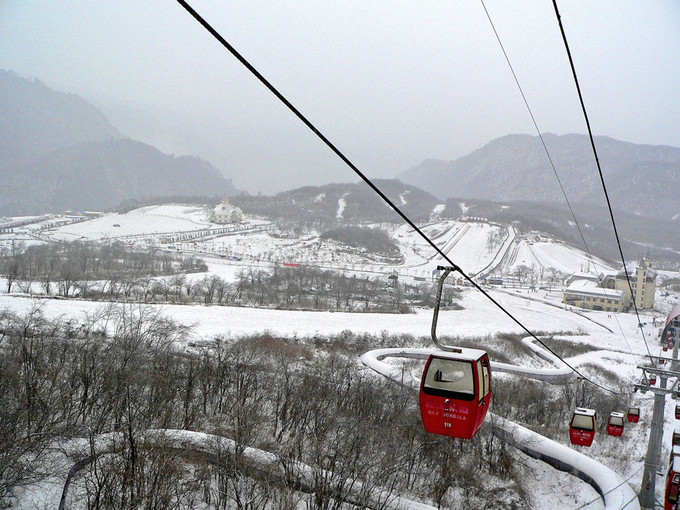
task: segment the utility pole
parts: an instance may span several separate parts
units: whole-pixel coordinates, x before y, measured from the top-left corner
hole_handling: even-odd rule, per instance
[[[655,508],[656,477],[660,467],[662,439],[663,435],[665,396],[676,392],[680,375],[678,371],[678,339],[676,335],[672,358],[663,358],[652,356],[652,364],[658,364],[660,359],[671,362],[671,370],[665,370],[654,367],[637,366],[642,370],[644,375],[642,384],[636,384],[634,389],[644,391],[652,391],[655,395],[650,435],[639,496],[639,501],[642,508],[651,509]],[[654,374],[660,376],[659,388],[650,386],[647,374]],[[676,377],[676,382],[669,390],[666,386],[669,377]],[[666,342],[669,324],[662,332],[662,341]]]

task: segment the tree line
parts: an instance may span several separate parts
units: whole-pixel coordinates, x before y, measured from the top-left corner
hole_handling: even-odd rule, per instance
[[[84,298],[107,301],[133,301],[144,303],[203,304],[203,305],[268,307],[282,309],[325,310],[364,312],[409,313],[414,300],[405,301],[405,286],[397,285],[391,288],[387,279],[349,276],[334,271],[319,269],[307,266],[291,267],[275,266],[267,270],[255,268],[241,269],[232,282],[215,275],[207,275],[201,278],[181,274],[160,278],[148,277],[110,281],[105,285],[93,286],[83,289],[79,296]],[[429,304],[434,288],[430,285],[410,286],[409,291],[417,290],[417,304]],[[453,295],[451,291],[447,293],[453,301]]]
[[[104,286],[115,287],[120,281],[186,272],[207,271],[207,266],[203,261],[194,257],[180,256],[154,248],[142,250],[121,242],[101,243],[71,242],[63,243],[25,245],[21,243],[0,247],[0,274],[7,279],[6,292],[11,292],[16,286],[20,291],[29,292],[34,291],[36,284],[44,294],[66,297],[86,292],[96,281],[104,282]]]
[[[233,282],[214,275],[198,276],[192,273],[208,271],[205,262],[194,257],[184,256],[156,249],[140,250],[122,243],[102,244],[76,242],[72,243],[6,247],[0,250],[0,274],[6,277],[5,292],[19,291],[49,296],[72,297],[105,301],[271,307],[283,309],[325,310],[365,312],[408,313],[413,305],[431,306],[435,290],[433,284],[403,285],[395,279],[362,277],[303,265],[296,267],[275,266],[266,270],[252,267],[241,270]],[[452,303],[457,297],[456,290],[446,287],[444,303]]]

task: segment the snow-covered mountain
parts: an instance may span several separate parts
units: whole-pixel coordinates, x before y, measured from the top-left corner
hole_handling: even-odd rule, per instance
[[[123,200],[163,196],[209,196],[234,194],[238,191],[209,163],[196,157],[177,157],[165,154],[151,146],[125,138],[108,121],[102,112],[78,96],[54,91],[39,81],[30,81],[8,71],[0,72],[0,215],[38,214],[63,210],[104,209],[115,207]]]
[[[402,181],[419,187],[441,198],[462,197],[500,201],[504,200],[551,201],[562,203],[564,199],[554,172],[539,137],[527,135],[508,135],[494,140],[468,155],[453,161],[427,160],[399,175]],[[612,204],[614,208],[637,214],[659,218],[677,218],[680,211],[677,198],[680,193],[680,147],[640,145],[600,136],[595,138],[595,143]],[[604,204],[603,191],[588,136],[573,134],[559,136],[545,133],[543,138],[558,175],[570,201],[576,203]]]

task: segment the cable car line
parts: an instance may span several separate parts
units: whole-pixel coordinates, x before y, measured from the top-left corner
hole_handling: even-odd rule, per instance
[[[557,171],[552,158],[548,150],[541,132],[536,121],[527,99],[512,65],[508,55],[498,33],[486,6],[484,0],[480,0],[493,31],[517,86],[530,117],[557,181],[561,191],[564,197],[577,229],[592,263],[592,255],[590,251],[572,207]]]
[[[590,250],[571,204],[569,200],[553,160],[551,156],[530,106],[501,39],[488,10],[483,0],[480,0],[482,6],[510,70],[530,117],[552,169],[561,191],[572,217],[589,259],[597,271],[597,265]],[[631,355],[635,356],[632,350],[618,318],[614,315],[615,320]],[[605,289],[605,296],[607,294]]]
[[[556,0],[553,0],[553,5],[568,58],[583,114],[588,132],[590,142],[606,201],[618,248],[623,265],[624,271],[638,322],[640,329],[641,335],[647,349],[649,359],[654,364],[654,360],[645,337],[642,328],[642,323],[636,303],[621,244],[613,213],[611,204],[597,152],[591,127],[587,113],[571,53],[559,12]]]
[[[557,357],[577,375],[591,384],[615,395],[622,395],[622,393],[607,387],[590,379],[564,360],[487,292],[459,267],[405,214],[363,173],[310,121],[289,101],[256,69],[201,16],[184,0],[176,1],[193,17],[239,61],[296,116],[375,192],[424,240],[450,265],[453,271],[458,271],[464,279],[480,292],[503,312],[524,331],[541,344],[544,348]]]
[[[621,483],[621,477],[594,459],[574,450],[563,444],[554,444],[554,441],[505,418],[492,414],[494,421],[490,432],[501,440],[525,453],[569,474],[577,476],[593,487],[603,499],[606,508],[621,508],[619,501],[628,500],[627,506],[637,498],[629,484]],[[399,369],[393,364],[382,360],[386,358],[426,359],[432,354],[437,355],[442,352],[431,348],[383,348],[366,352],[361,358],[362,363],[379,374],[398,384],[415,389],[423,384],[422,380],[418,382],[409,369],[410,378],[404,378],[404,365]],[[542,381],[560,379],[564,376],[551,369],[534,369],[500,363],[495,366],[501,372],[511,373]],[[588,457],[589,463],[581,463]],[[546,378],[547,372],[554,372]]]

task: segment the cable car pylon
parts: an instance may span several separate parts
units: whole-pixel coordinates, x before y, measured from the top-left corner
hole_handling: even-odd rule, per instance
[[[668,316],[666,323],[661,335],[662,341],[675,336],[672,358],[663,360],[671,362],[671,370],[658,369],[660,357],[652,357],[652,363],[657,366],[652,367],[638,366],[643,372],[643,379],[641,384],[635,384],[635,390],[652,391],[655,396],[650,433],[639,497],[640,507],[651,509],[655,508],[656,477],[661,465],[661,451],[664,420],[665,398],[667,394],[677,394],[680,377],[678,358],[678,330],[673,326],[680,321],[680,310],[675,307]],[[660,378],[658,387],[651,385],[649,379],[657,374]],[[677,380],[671,387],[667,389],[667,380],[672,377]]]

